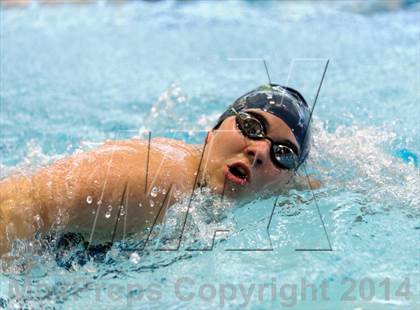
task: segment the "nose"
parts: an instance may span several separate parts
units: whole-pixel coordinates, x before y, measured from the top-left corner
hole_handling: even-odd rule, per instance
[[[251,159],[252,166],[254,167],[261,166],[266,163],[269,159],[270,153],[270,143],[267,139],[263,139],[261,140],[252,140],[249,145],[245,148],[245,152],[247,156]]]

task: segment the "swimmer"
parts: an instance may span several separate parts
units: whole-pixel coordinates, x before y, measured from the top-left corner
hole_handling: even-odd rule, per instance
[[[14,240],[30,240],[37,236],[46,234],[52,230],[81,233],[86,239],[95,242],[107,242],[114,238],[119,239],[123,238],[122,228],[115,235],[114,224],[124,212],[124,230],[127,235],[141,231],[158,216],[160,222],[166,208],[191,194],[195,188],[206,186],[214,193],[222,195],[240,203],[248,202],[258,197],[267,197],[280,194],[288,188],[301,186],[295,172],[305,160],[310,150],[310,109],[301,94],[291,88],[272,84],[259,87],[238,98],[220,117],[212,131],[208,133],[204,146],[187,144],[181,141],[163,138],[154,138],[149,141],[133,140],[106,142],[98,149],[64,158],[47,167],[42,168],[31,175],[14,175],[0,181],[0,255],[9,251]],[[317,187],[317,183],[313,180],[312,187]],[[161,206],[163,211],[158,213]]]

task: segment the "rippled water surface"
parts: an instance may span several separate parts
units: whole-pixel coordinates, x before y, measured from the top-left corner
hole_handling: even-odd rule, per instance
[[[313,102],[326,58],[331,61],[315,110],[313,150],[306,169],[322,180],[323,186],[315,191],[293,191],[287,195],[255,202],[232,211],[228,202],[211,199],[207,193],[199,194],[188,223],[185,241],[179,251],[156,251],[160,248],[170,249],[183,206],[175,206],[143,252],[135,238],[114,246],[102,262],[79,262],[76,250],[66,256],[69,262],[66,269],[55,258],[56,253],[38,244],[16,243],[15,251],[21,258],[13,262],[3,262],[9,272],[0,276],[0,308],[17,306],[68,308],[122,308],[128,306],[177,309],[185,306],[194,309],[222,307],[233,308],[244,306],[254,309],[286,307],[298,309],[412,309],[419,305],[419,269],[420,211],[419,190],[420,46],[420,13],[415,4],[398,10],[357,12],[352,6],[338,3],[274,2],[138,2],[120,5],[58,6],[53,8],[33,5],[23,9],[0,9],[0,127],[1,177],[19,170],[31,170],[79,150],[90,149],[105,139],[137,136],[140,128],[165,136],[170,128],[186,130],[180,137],[196,144],[203,137],[193,132],[210,128],[223,109],[241,94],[268,81],[262,63],[244,59],[266,58],[272,81],[299,89],[309,102]],[[295,251],[299,249],[325,249],[331,242],[332,251]],[[211,251],[197,251],[211,248],[215,230],[221,230]],[[304,289],[309,284],[319,287],[315,295]],[[227,210],[214,215],[213,204]],[[30,289],[24,293],[25,278]],[[325,224],[324,230],[315,202]]]

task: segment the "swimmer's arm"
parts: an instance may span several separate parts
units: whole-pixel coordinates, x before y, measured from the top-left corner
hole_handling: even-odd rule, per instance
[[[142,182],[137,177],[131,164],[130,152],[121,151],[122,147],[114,151],[105,145],[97,151],[81,154],[77,154],[61,160],[48,167],[41,168],[34,174],[30,176],[22,175],[14,175],[0,181],[0,255],[10,250],[11,245],[16,239],[32,240],[37,232],[42,233],[48,232],[54,225],[63,224],[63,220],[76,223],[81,228],[86,227],[90,228],[92,220],[92,209],[96,206],[96,202],[102,197],[104,202],[115,205],[120,202],[121,193],[127,180],[124,175],[132,175],[136,180],[136,186],[142,186]],[[86,196],[91,196],[95,200],[95,205],[86,205]],[[135,190],[132,185],[131,190]]]
[[[274,196],[283,195],[287,195],[288,192],[293,189],[301,191],[306,190],[312,190],[320,188],[322,185],[321,181],[316,179],[311,176],[305,177],[307,176],[294,176],[285,186],[274,191],[268,191],[262,192],[260,197],[258,198],[268,199]]]
[[[89,234],[92,230],[96,231],[94,237],[101,238],[101,232],[109,239],[113,230],[124,188],[127,184],[127,198],[126,203],[131,206],[127,210],[130,214],[127,220],[127,230],[140,231],[144,221],[153,222],[155,214],[150,212],[148,208],[138,208],[139,204],[146,206],[151,202],[145,190],[146,174],[145,159],[148,151],[147,144],[131,141],[108,142],[98,149],[87,153],[77,154],[61,160],[47,167],[41,169],[31,177],[17,176],[0,181],[0,255],[8,251],[12,242],[17,239],[31,240],[37,232],[48,232],[54,225],[67,230],[74,230]],[[178,177],[175,181],[160,176],[159,169],[163,171],[171,171],[170,161],[163,161],[163,152],[152,150],[150,154],[148,191],[150,191],[152,181],[157,187],[168,188],[171,182],[179,189],[183,188],[184,180]],[[112,217],[105,218],[105,214],[110,205],[113,206]],[[162,204],[163,194],[154,200],[157,206]],[[103,208],[98,208],[100,201]],[[99,213],[98,221],[94,220]]]

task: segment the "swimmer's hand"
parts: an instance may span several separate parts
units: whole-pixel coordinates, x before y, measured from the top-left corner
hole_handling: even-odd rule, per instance
[[[322,184],[320,180],[315,179],[313,175],[309,175],[307,176],[295,176],[291,181],[289,184],[289,189],[305,190],[314,189],[318,189],[320,188]]]
[[[314,178],[312,174],[308,176],[295,176],[291,179],[287,185],[281,188],[274,192],[269,191],[267,192],[263,192],[261,196],[259,198],[267,199],[273,197],[273,195],[287,195],[288,192],[293,189],[301,191],[306,190],[312,190],[319,189],[322,185],[321,181]]]

